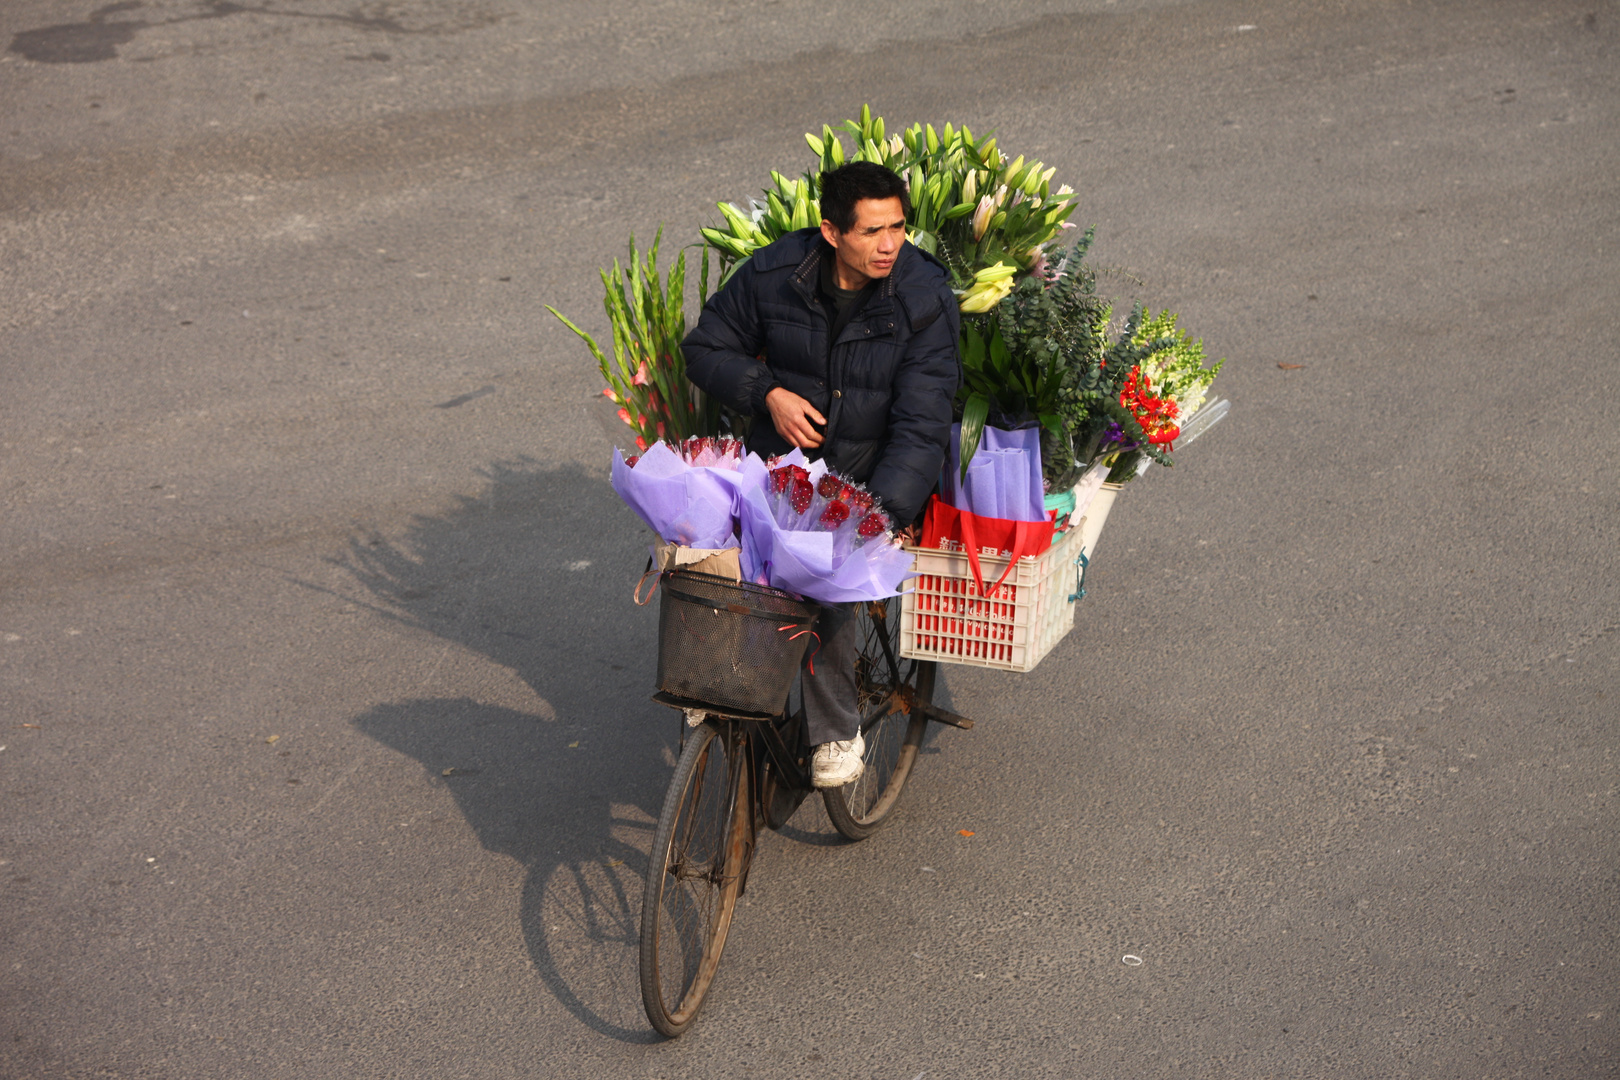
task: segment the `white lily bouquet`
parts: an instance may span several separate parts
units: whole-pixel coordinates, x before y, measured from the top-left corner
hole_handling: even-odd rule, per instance
[[[804,136],[816,161],[798,177],[772,170],[770,185],[744,209],[730,202],[717,203],[723,222],[697,230],[703,242],[698,288],[700,301],[707,298],[712,253],[722,282],[755,251],[788,232],[820,224],[819,175],[848,161],[875,161],[906,179],[910,193],[909,240],[947,267],[962,313],[963,384],[956,402],[960,426],[954,461],[958,484],[970,487],[969,473],[987,427],[1007,432],[1037,429],[1041,496],[1061,508],[1082,475],[1124,483],[1153,462],[1172,465],[1171,452],[1225,415],[1227,403],[1203,404],[1220,364],[1206,365],[1202,344],[1178,326],[1177,315],[1136,307],[1118,321],[1112,304],[1096,294],[1096,275],[1084,262],[1093,234],[1089,230],[1067,248],[1058,242],[1078,204],[1072,187],[1052,184],[1056,169],[1001,150],[994,135],[975,136],[966,125],[913,125],[893,132],[865,106],[858,117]],[[664,438],[742,433],[753,418],[729,415],[687,382],[679,346],[684,330],[685,257],[679,257],[666,280],[657,270],[657,244],[644,262],[632,242],[629,268],[603,272],[613,345],[611,357],[574,323],[562,320],[585,340],[601,367],[608,395],[640,448]],[[999,475],[1022,475],[1001,465]]]

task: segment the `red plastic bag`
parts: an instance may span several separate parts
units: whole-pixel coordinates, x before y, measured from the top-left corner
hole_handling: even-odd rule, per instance
[[[1051,546],[1054,530],[1054,521],[1033,522],[991,518],[958,509],[934,496],[927,505],[920,547],[938,550],[941,538],[959,543],[967,556],[981,596],[988,598],[994,595],[1020,557],[1040,555]],[[1007,566],[994,584],[986,588],[980,562],[980,547],[1011,553]]]

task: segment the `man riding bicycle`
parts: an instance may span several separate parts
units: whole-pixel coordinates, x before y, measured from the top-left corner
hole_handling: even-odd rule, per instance
[[[821,174],[821,225],[792,232],[754,253],[707,304],[682,346],[691,382],[735,411],[753,418],[747,448],[767,458],[797,447],[869,489],[899,529],[917,521],[945,459],[959,377],[959,309],[942,265],[906,240],[905,223],[911,204],[901,177],[876,163],[855,162]],[[820,645],[801,674],[808,741],[815,745],[811,777],[817,788],[837,788],[858,779],[864,769],[855,662],[859,650],[854,605],[828,604],[819,622]]]

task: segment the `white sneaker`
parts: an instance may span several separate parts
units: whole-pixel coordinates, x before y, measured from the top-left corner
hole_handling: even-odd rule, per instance
[[[823,743],[815,748],[812,760],[812,783],[815,788],[838,788],[853,782],[861,776],[865,767],[863,759],[865,747],[864,740],[858,732],[853,739]]]

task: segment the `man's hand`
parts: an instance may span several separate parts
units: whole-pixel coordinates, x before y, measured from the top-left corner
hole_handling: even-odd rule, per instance
[[[824,437],[815,428],[815,424],[825,425],[826,420],[806,399],[782,387],[776,387],[767,394],[765,401],[775,428],[782,437],[793,446],[808,449],[820,447]]]

